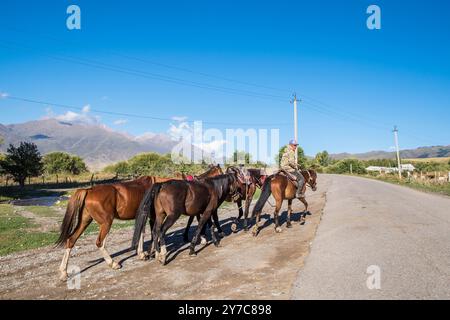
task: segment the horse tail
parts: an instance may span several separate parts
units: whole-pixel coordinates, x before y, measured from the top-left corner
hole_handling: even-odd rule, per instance
[[[157,195],[162,187],[162,183],[156,183],[151,188],[146,191],[138,209],[135,221],[135,227],[131,247],[131,249],[136,249],[141,235],[144,231],[146,222],[150,214],[150,219],[154,212],[154,200]]]
[[[78,189],[75,193],[70,199],[68,203],[65,215],[62,222],[60,234],[58,239],[55,243],[56,247],[60,247],[65,244],[67,240],[71,237],[73,233],[78,226],[81,220],[80,217],[84,207],[85,199],[90,189]]]
[[[273,177],[274,176],[270,176],[265,179],[265,180],[263,185],[261,189],[261,194],[253,209],[252,213],[252,217],[254,217],[257,213],[261,212],[264,206],[271,194],[271,186],[270,184]]]

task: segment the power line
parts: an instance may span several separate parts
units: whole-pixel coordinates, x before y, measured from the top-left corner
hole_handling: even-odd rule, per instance
[[[83,111],[83,108],[71,105],[56,103],[45,101],[28,98],[9,95],[5,95],[2,99],[7,99],[48,106],[67,109],[75,110],[79,111]],[[171,118],[159,117],[152,116],[139,114],[123,113],[119,112],[107,111],[95,109],[90,109],[91,112],[102,114],[118,116],[134,118],[147,119],[162,121],[168,121],[172,122],[177,121]],[[284,126],[291,125],[291,123],[234,123],[226,122],[206,121],[202,121],[202,123],[212,125],[244,126]],[[192,123],[196,121],[182,121]]]
[[[38,53],[52,59],[64,61],[100,69],[110,71],[156,80],[188,86],[211,90],[217,91],[225,93],[251,97],[263,99],[267,99],[277,101],[288,101],[288,99],[282,96],[278,95],[267,94],[251,91],[207,84],[199,82],[186,80],[154,73],[151,73],[134,69],[122,67],[93,60],[66,55],[59,55],[59,56],[41,53]],[[23,46],[16,43],[10,42],[17,47],[27,50],[35,50],[32,48]],[[0,43],[1,46],[16,49],[9,44],[4,43],[9,41],[3,41],[3,44]]]
[[[170,69],[198,75],[210,78],[227,81],[228,82],[246,85],[285,93],[287,94],[289,90],[282,89],[277,87],[260,84],[252,82],[245,81],[233,79],[231,78],[204,72],[192,70],[192,69],[154,61],[146,58],[135,57],[127,55],[113,51],[110,51],[113,55],[127,59]],[[17,32],[26,33],[30,33],[37,36],[57,41],[61,43],[72,45],[80,45],[80,42],[69,41],[58,38],[52,35],[39,33],[32,31],[4,25],[0,23],[4,28]]]

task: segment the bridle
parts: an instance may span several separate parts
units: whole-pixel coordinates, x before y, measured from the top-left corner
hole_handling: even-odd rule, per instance
[[[308,174],[308,179],[307,183],[310,188],[313,189],[312,185],[312,181],[313,179],[309,170],[303,170],[306,171]]]

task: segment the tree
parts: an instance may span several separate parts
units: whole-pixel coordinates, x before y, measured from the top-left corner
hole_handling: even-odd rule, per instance
[[[300,168],[306,168],[308,159],[306,157],[303,149],[299,146],[298,145],[297,150],[298,164]],[[285,146],[281,147],[279,151],[278,155],[276,159],[276,163],[279,165],[283,154],[288,146],[286,144]]]
[[[320,152],[316,154],[315,159],[315,160],[319,165],[323,167],[326,167],[330,164],[331,160],[331,159],[327,151],[326,150],[321,152]]]
[[[122,161],[115,164],[110,165],[104,168],[104,172],[107,172],[116,174],[117,176],[120,175],[129,175],[130,173],[130,167],[127,161]]]
[[[352,172],[358,174],[363,174],[366,172],[364,164],[362,161],[355,159],[343,159],[330,166],[326,169],[326,172],[333,173],[341,174],[350,173],[350,165],[352,168]]]
[[[53,152],[48,154],[43,157],[43,163],[44,171],[49,174],[70,173],[76,175],[87,171],[86,165],[80,157],[71,155],[63,152]]]
[[[234,151],[232,158],[230,159],[232,164],[242,164],[246,165],[250,164],[251,160],[251,155],[248,153],[244,151]],[[240,163],[242,162],[243,159],[244,161],[244,163]]]
[[[43,165],[42,164],[42,158],[39,152],[37,147],[34,143],[26,142],[21,142],[19,147],[16,148],[12,143],[7,150],[6,157],[2,162],[2,166],[5,172],[13,177],[14,181],[19,183],[20,187],[24,187],[25,183],[25,180],[29,177],[37,176],[41,174]]]

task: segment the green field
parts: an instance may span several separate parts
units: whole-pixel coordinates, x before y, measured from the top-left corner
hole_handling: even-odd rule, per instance
[[[445,163],[449,163],[450,159],[450,157],[443,157],[439,158],[420,158],[406,159],[402,159],[402,162],[426,162]]]
[[[381,176],[365,175],[361,175],[364,177],[378,180],[386,182],[404,186],[425,192],[436,193],[444,195],[450,196],[450,183],[434,184],[436,183],[428,183],[420,181],[409,180],[406,178],[399,180],[397,176],[393,175]]]

